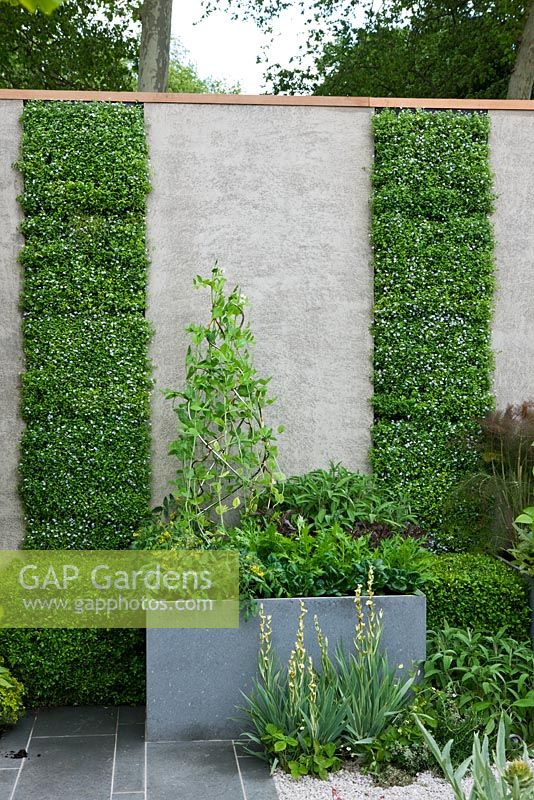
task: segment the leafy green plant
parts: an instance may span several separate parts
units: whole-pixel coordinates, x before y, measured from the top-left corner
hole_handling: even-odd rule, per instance
[[[531,745],[534,741],[534,656],[530,644],[519,642],[499,632],[492,635],[454,628],[445,624],[444,630],[429,634],[428,653],[421,681],[414,686],[415,696],[410,706],[366,748],[364,769],[381,781],[388,778],[389,770],[393,769],[412,776],[432,766],[433,756],[416,720],[420,719],[432,733],[438,745],[443,748],[450,739],[449,757],[452,767],[456,768],[471,754],[474,731],[487,735],[491,744],[495,742],[499,720],[503,719],[510,743],[520,739]]]
[[[302,475],[292,476],[283,482],[279,488],[282,496],[276,504],[270,516],[276,521],[283,532],[295,529],[295,522],[300,516],[313,528],[337,524],[346,531],[353,530],[358,523],[371,525],[377,523],[385,523],[397,532],[402,531],[407,524],[415,522],[408,501],[402,495],[383,485],[373,476],[350,471],[340,464],[331,463],[328,470],[318,469]],[[269,506],[270,496],[262,504]]]
[[[6,726],[13,725],[21,718],[24,712],[24,702],[23,702],[25,691],[23,686],[17,679],[13,677],[9,669],[0,663],[0,730]]]
[[[528,575],[534,576],[534,507],[529,507],[523,511],[521,515],[516,520],[517,523],[530,524],[530,530],[522,528],[519,530],[516,545],[509,551],[513,557],[513,563]]]
[[[365,584],[370,566],[374,569],[374,590],[384,593],[412,593],[420,590],[431,579],[427,567],[430,555],[418,542],[398,535],[386,540],[379,547],[371,547],[369,535],[354,538],[342,530],[338,524],[318,529],[311,529],[301,517],[295,520],[295,531],[290,535],[281,534],[274,523],[263,525],[261,520],[248,518],[239,527],[229,530],[223,546],[238,550],[241,556],[241,590],[243,595],[251,597],[303,597],[352,595],[357,584]]]
[[[457,695],[458,709],[469,709],[477,713],[486,733],[490,734],[494,731],[500,716],[506,721],[509,732],[518,736],[529,744],[534,745],[534,653],[530,644],[522,643],[506,635],[502,630],[486,635],[480,632],[455,628],[445,624],[444,629],[429,633],[429,653],[425,666],[425,679],[437,690],[452,691]]]
[[[356,591],[356,605],[357,619],[353,650],[347,653],[341,646],[336,649],[337,678],[339,698],[346,698],[347,704],[345,738],[350,749],[358,748],[374,740],[407,705],[415,676],[399,678],[396,669],[389,664],[387,657],[381,648],[382,628],[381,614],[376,614],[373,599],[373,568],[370,566],[367,596],[365,602],[368,613],[364,618],[362,599],[360,594],[361,584]],[[397,665],[400,670],[404,665]]]
[[[445,506],[450,493],[461,479],[479,467],[479,455],[475,447],[466,447],[466,436],[477,436],[476,420],[492,408],[491,385],[492,358],[490,328],[493,288],[493,235],[489,217],[492,207],[492,182],[488,156],[489,118],[480,113],[385,111],[374,116],[375,159],[373,169],[372,237],[374,256],[374,413],[372,461],[374,471],[381,480],[407,496],[420,524],[447,542]],[[469,527],[476,512],[468,504],[452,509],[453,520],[463,519],[466,537],[471,538]]]
[[[454,766],[458,765],[471,753],[473,732],[484,728],[483,719],[469,707],[460,708],[457,693],[451,685],[445,690],[438,690],[427,681],[414,687],[415,697],[411,703],[365,750],[364,771],[374,776],[381,785],[388,780],[392,769],[413,779],[414,776],[433,767],[433,757],[415,721],[414,715],[423,720],[426,726],[431,729],[439,745],[444,746],[451,737],[454,741],[451,752],[451,759]]]
[[[426,567],[432,578],[424,588],[427,601],[427,624],[430,629],[437,630],[444,627],[445,623],[458,628],[470,628],[490,634],[503,628],[508,635],[521,642],[530,641],[530,615],[528,582],[518,572],[499,560],[487,555],[465,553],[433,556]]]
[[[510,550],[514,564],[530,576],[534,576],[534,506],[527,506],[515,520],[515,527],[517,531],[517,540],[515,546]],[[528,529],[524,528],[523,525],[529,525]],[[534,477],[534,466],[532,472]]]
[[[339,702],[336,683],[330,680],[331,670],[318,672],[304,646],[304,620],[307,612],[302,602],[295,645],[286,668],[282,667],[272,648],[272,619],[260,610],[260,649],[258,661],[258,676],[243,708],[254,729],[243,734],[244,740],[263,748],[274,769],[278,764],[296,777],[305,774],[310,774],[325,777],[326,773],[341,767],[341,761],[335,752],[340,748],[345,719],[345,701]]]
[[[302,600],[295,645],[286,668],[282,666],[272,648],[271,618],[260,612],[260,648],[257,679],[243,709],[254,728],[243,734],[245,741],[264,748],[263,756],[271,762],[273,770],[278,764],[295,777],[307,774],[323,777],[341,766],[340,752],[342,747],[349,752],[356,752],[380,735],[384,729],[406,707],[415,676],[401,678],[381,650],[382,623],[380,615],[376,613],[373,596],[373,572],[370,568],[364,608],[360,584],[357,588],[355,599],[356,622],[353,650],[348,654],[339,646],[332,660],[327,641],[321,630],[318,618],[313,618],[320,655],[320,668],[315,666],[311,657],[306,653],[304,631],[306,610]]]
[[[178,459],[177,475],[173,484],[171,513],[175,529],[192,532],[205,542],[216,528],[226,528],[229,512],[242,506],[245,512],[254,511],[261,489],[272,497],[280,475],[276,461],[277,449],[273,432],[264,419],[265,408],[274,402],[268,395],[269,378],[259,377],[254,367],[250,351],[254,338],[245,316],[246,299],[237,286],[227,296],[225,292],[226,279],[221,269],[215,266],[209,278],[196,277],[195,287],[209,289],[211,298],[211,314],[207,324],[190,324],[187,329],[192,341],[186,356],[186,379],[183,391],[166,391],[166,397],[174,401],[178,425],[178,438],[170,445],[169,453]]]
[[[472,753],[460,766],[454,769],[450,756],[452,740],[441,751],[434,738],[418,720],[416,720],[429,747],[452,789],[456,800],[531,800],[534,796],[534,774],[528,763],[528,750],[524,747],[523,758],[508,763],[506,757],[506,729],[502,718],[499,723],[496,747],[492,760],[490,756],[489,738],[485,735],[481,743],[478,734],[474,734]],[[467,792],[462,785],[462,781],[470,768],[473,780],[472,788]]]

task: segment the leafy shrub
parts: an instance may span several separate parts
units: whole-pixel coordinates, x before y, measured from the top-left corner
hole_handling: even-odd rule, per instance
[[[534,505],[523,509],[522,513],[515,519],[515,525],[517,532],[517,540],[515,546],[510,551],[515,565],[522,571],[534,578]],[[522,527],[528,524],[528,528]],[[532,471],[534,473],[534,467]]]
[[[490,634],[500,629],[519,641],[529,640],[530,614],[527,581],[507,565],[491,556],[472,554],[447,554],[433,557],[428,566],[428,571],[432,576],[424,588],[427,599],[427,624],[430,629],[439,630],[447,623],[452,626],[465,629],[469,628]]]
[[[295,529],[295,521],[300,516],[313,528],[337,524],[345,530],[365,530],[365,526],[381,524],[398,533],[409,524],[415,522],[406,498],[384,485],[373,476],[350,471],[341,465],[332,463],[328,470],[320,469],[298,476],[292,476],[278,486],[282,497],[276,504],[271,515],[283,532]]]
[[[0,632],[0,647],[10,668],[19,676],[25,687],[27,702],[30,707],[72,705],[117,704],[136,704],[144,702],[145,692],[144,632],[136,630],[75,630],[45,629],[39,630],[5,629]]]
[[[439,745],[444,746],[451,738],[455,741],[451,751],[451,760],[455,766],[461,763],[471,752],[473,731],[482,729],[483,725],[480,717],[471,709],[459,706],[457,693],[450,687],[445,690],[437,690],[427,681],[416,686],[416,696],[412,703],[366,749],[364,771],[374,776],[380,785],[387,785],[393,776],[397,779],[404,776],[405,783],[410,783],[415,775],[433,768],[434,760],[421,732],[415,721],[415,714],[432,731]]]
[[[426,565],[430,557],[417,541],[397,535],[372,548],[369,535],[353,538],[336,524],[313,531],[301,520],[295,533],[290,536],[281,534],[273,523],[264,526],[261,521],[248,519],[240,528],[231,529],[222,545],[239,551],[241,558],[241,590],[243,595],[254,597],[291,597],[344,596],[353,594],[356,586],[365,583],[370,565],[374,571],[374,587],[377,592],[398,594],[415,592],[423,587],[427,578]]]
[[[24,704],[23,700],[25,692],[23,685],[17,679],[13,677],[8,669],[1,665],[0,659],[0,733],[3,727],[14,725],[22,716],[24,712]]]
[[[340,753],[343,747],[352,752],[379,735],[388,724],[406,705],[414,677],[400,679],[381,649],[382,624],[380,615],[376,615],[373,598],[373,572],[369,569],[365,615],[360,586],[356,590],[356,618],[354,646],[349,652],[338,646],[334,659],[330,655],[327,641],[322,633],[319,620],[315,616],[314,623],[321,656],[320,670],[307,653],[304,645],[305,607],[302,601],[295,644],[286,667],[281,664],[271,644],[271,619],[260,612],[260,651],[258,659],[258,676],[243,708],[254,729],[243,734],[245,740],[265,750],[259,754],[271,762],[273,768],[278,764],[295,777],[310,774],[323,778],[341,766]]]
[[[523,643],[504,635],[502,631],[491,635],[447,626],[442,631],[430,632],[428,644],[429,651],[422,680],[415,688],[416,694],[411,706],[367,748],[365,769],[383,782],[392,768],[411,776],[433,767],[433,756],[419,726],[414,721],[418,717],[432,733],[438,745],[443,748],[451,739],[450,760],[455,768],[472,754],[473,732],[486,733],[494,743],[499,720],[504,719],[508,735],[518,737],[529,745],[534,742],[534,655],[530,643]]]
[[[445,625],[443,630],[431,632],[429,638],[430,652],[425,665],[425,678],[437,690],[453,690],[457,695],[459,709],[470,709],[478,714],[486,732],[491,733],[496,729],[498,720],[502,715],[507,724],[508,730],[530,744],[534,744],[534,654],[530,643],[523,644],[499,631],[487,635],[469,630],[463,630]]]
[[[385,111],[374,116],[375,156],[373,171],[372,237],[374,252],[375,297],[374,320],[374,412],[372,463],[375,473],[385,482],[408,496],[419,523],[440,537],[444,534],[445,508],[448,496],[461,478],[479,467],[477,448],[465,446],[466,437],[478,433],[475,421],[492,407],[491,386],[492,361],[490,327],[493,286],[493,237],[489,216],[492,206],[491,176],[488,158],[489,118],[480,113]],[[453,520],[462,515],[464,531],[469,538],[474,511],[469,505],[453,508]]]

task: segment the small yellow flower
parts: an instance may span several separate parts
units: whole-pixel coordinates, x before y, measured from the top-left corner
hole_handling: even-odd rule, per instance
[[[255,564],[253,564],[250,568],[251,572],[261,578],[265,576],[265,572],[261,570],[259,566]]]

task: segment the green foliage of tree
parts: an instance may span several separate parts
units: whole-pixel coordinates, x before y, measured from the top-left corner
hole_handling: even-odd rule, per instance
[[[81,0],[63,4],[50,16],[41,13],[31,14],[19,6],[0,3],[0,87],[63,90],[131,90],[136,87],[133,73],[138,53],[139,27],[135,20],[139,5],[138,0]]]
[[[274,20],[289,7],[300,9],[306,22],[307,39],[286,67],[268,62],[268,55],[262,58],[267,64],[266,78],[276,93],[312,93],[326,95],[469,97],[505,97],[521,40],[530,37],[527,21],[530,2],[523,0],[385,0],[376,11],[368,0],[227,0],[225,4],[237,17],[254,20],[265,32],[272,33]],[[221,0],[203,0],[207,14],[221,8]]]
[[[33,13],[37,11],[40,11],[46,14],[50,14],[61,4],[62,0],[0,0],[1,3],[8,4],[14,6],[20,6]]]
[[[521,34],[525,11],[525,3],[501,0],[497,2],[455,3],[446,0],[440,3],[404,4],[400,13],[395,9],[370,19],[365,27],[354,30],[347,29],[332,43],[327,43],[316,65],[316,75],[312,83],[313,91],[318,94],[451,97],[506,97],[508,84],[515,58],[515,45]]]

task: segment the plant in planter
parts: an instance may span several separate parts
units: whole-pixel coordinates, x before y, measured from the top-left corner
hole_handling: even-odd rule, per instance
[[[314,622],[320,655],[320,666],[316,666],[304,647],[304,624],[306,609],[302,601],[295,645],[286,668],[282,666],[272,648],[271,618],[262,613],[260,619],[261,631],[257,678],[243,708],[254,728],[242,736],[256,747],[262,747],[260,755],[270,761],[273,769],[278,765],[296,777],[308,774],[324,777],[341,766],[340,754],[354,752],[374,739],[407,704],[414,676],[401,678],[389,664],[381,648],[382,625],[381,614],[376,613],[373,598],[373,568],[369,572],[365,610],[361,594],[362,586],[357,587],[355,599],[356,620],[353,648],[348,654],[340,645],[336,649],[334,660],[330,655],[327,640],[323,635],[317,615]],[[257,749],[250,749],[251,753],[258,755]]]
[[[274,402],[268,395],[269,378],[257,376],[250,351],[255,339],[245,316],[247,301],[237,286],[226,295],[226,279],[221,269],[215,265],[209,278],[196,277],[195,287],[209,289],[211,298],[211,314],[207,324],[190,324],[187,329],[192,341],[186,353],[186,380],[183,390],[164,392],[167,399],[176,401],[175,409],[178,425],[178,438],[169,446],[169,453],[177,458],[178,465],[172,493],[156,512],[156,517],[138,533],[134,548],[190,547],[200,543],[207,544],[215,531],[226,529],[229,512],[242,506],[249,513],[255,509],[260,491],[272,500],[276,495],[276,483],[282,477],[277,467],[277,447],[273,430],[265,423],[264,414],[266,407]]]
[[[241,558],[241,592],[243,596],[260,598],[275,597],[311,597],[352,595],[356,586],[365,583],[371,565],[373,569],[375,590],[380,593],[393,594],[418,593],[430,578],[426,567],[432,558],[418,541],[398,534],[384,540],[376,547],[371,544],[371,534],[354,538],[336,523],[313,528],[301,518],[295,519],[295,529],[290,535],[281,534],[274,522],[266,523],[256,518],[242,520],[241,526],[229,530],[224,545],[239,551]]]
[[[297,522],[301,517],[312,530],[336,524],[346,531],[359,535],[380,526],[380,530],[402,534],[407,528],[415,534],[415,519],[406,498],[386,486],[374,476],[350,471],[340,464],[331,463],[328,469],[317,469],[303,475],[291,476],[280,485],[281,496],[273,508],[268,495],[260,500],[260,511],[264,517],[276,523],[280,532],[289,534],[296,530]]]

